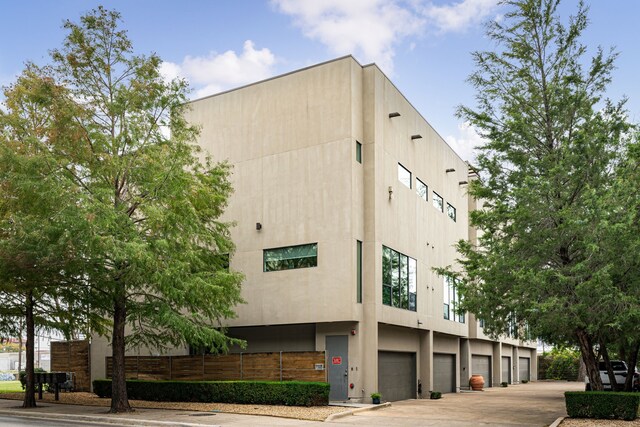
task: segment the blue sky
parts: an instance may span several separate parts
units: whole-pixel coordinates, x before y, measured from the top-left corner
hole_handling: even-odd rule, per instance
[[[463,158],[471,159],[473,145],[480,143],[476,134],[455,116],[456,105],[473,105],[474,89],[464,80],[473,71],[470,51],[494,49],[483,33],[482,23],[489,19],[498,19],[503,11],[496,0],[196,0],[107,0],[4,1],[0,2],[0,85],[9,84],[22,69],[26,60],[42,64],[48,62],[48,50],[61,46],[65,33],[61,26],[65,19],[76,21],[83,13],[100,4],[121,11],[126,28],[137,53],[156,52],[165,62],[163,69],[170,76],[177,75],[188,78],[193,89],[193,97],[214,93],[352,53],[362,64],[376,62],[410,101]],[[583,39],[592,53],[596,46],[615,47],[620,54],[608,95],[616,101],[626,94],[631,121],[640,121],[640,0],[590,0],[590,24]],[[560,11],[565,18],[576,10],[578,0],[563,0]]]

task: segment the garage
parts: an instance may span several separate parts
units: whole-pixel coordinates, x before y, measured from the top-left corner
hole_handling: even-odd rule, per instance
[[[477,355],[472,355],[472,375],[482,375],[485,383],[483,387],[492,387],[491,362],[491,356]]]
[[[456,387],[455,378],[455,368],[456,364],[455,362],[456,358],[454,354],[440,354],[434,353],[433,358],[433,372],[434,378],[433,383],[434,391],[438,391],[442,393],[448,393],[455,392]]]
[[[529,381],[530,379],[530,358],[520,357],[519,360],[519,379],[522,383],[523,380]]]
[[[502,382],[506,382],[510,384],[511,384],[511,359],[512,358],[503,356],[502,359]]]
[[[416,398],[416,385],[417,381],[416,372],[416,354],[414,353],[380,351],[378,354],[378,385],[383,401],[395,401]]]

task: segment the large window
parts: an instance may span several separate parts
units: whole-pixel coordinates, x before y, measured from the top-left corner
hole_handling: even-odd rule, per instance
[[[455,223],[456,219],[456,208],[450,204],[448,202],[447,205],[447,214]]]
[[[443,212],[443,198],[434,191],[433,194],[432,199],[433,197],[433,206],[441,212]]]
[[[356,141],[356,158],[357,162],[362,163],[362,145],[360,142]]]
[[[417,273],[417,261],[414,259],[387,247],[383,246],[383,304],[386,305],[416,311]]]
[[[416,178],[416,191],[419,197],[425,200],[426,202],[428,199],[428,186],[421,181],[420,179]]]
[[[459,305],[462,300],[461,296],[458,292],[456,279],[445,275],[443,284],[444,304],[443,303],[444,313],[444,319],[455,321],[461,323],[465,323],[465,312],[459,310]]]
[[[411,172],[409,171],[400,164],[398,164],[398,180],[403,183],[406,187],[411,188],[412,188],[412,179]]]
[[[362,304],[362,242],[357,240],[357,276],[356,274],[357,282],[357,302]]]
[[[317,266],[317,243],[294,246],[263,250],[264,272],[313,267]]]

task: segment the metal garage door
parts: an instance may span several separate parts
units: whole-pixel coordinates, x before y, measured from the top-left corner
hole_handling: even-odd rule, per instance
[[[416,398],[416,357],[415,353],[392,352],[384,352],[382,351],[378,353],[378,385],[383,401],[395,401]]]
[[[446,393],[455,392],[455,355],[449,354],[433,354],[433,371],[434,379],[433,383],[434,391],[438,391],[442,393]]]
[[[504,357],[503,355],[502,360],[502,382],[506,382],[510,384],[511,384],[511,357]]]
[[[520,357],[519,360],[519,379],[521,382],[524,380],[530,381],[530,358]]]
[[[472,355],[472,375],[482,375],[485,383],[483,387],[491,387],[491,356]]]

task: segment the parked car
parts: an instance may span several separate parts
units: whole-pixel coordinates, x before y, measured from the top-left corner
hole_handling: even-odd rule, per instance
[[[611,360],[610,363],[616,379],[617,390],[621,390],[624,386],[628,370],[626,363],[623,361],[615,360]],[[604,361],[600,361],[598,366],[603,387],[604,390],[612,390],[612,386],[609,377],[605,362]],[[632,390],[635,391],[640,391],[640,372],[635,368]],[[591,388],[588,376],[585,376],[585,390],[590,392]]]

